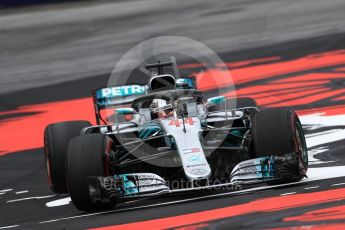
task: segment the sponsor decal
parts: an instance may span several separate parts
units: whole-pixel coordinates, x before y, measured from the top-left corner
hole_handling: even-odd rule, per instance
[[[202,161],[201,160],[200,155],[193,154],[193,156],[192,154],[188,160],[189,162],[194,163]]]
[[[205,162],[204,164],[199,164],[191,165],[187,165],[188,169],[190,167],[201,167],[206,166]]]
[[[200,148],[191,148],[191,151],[192,153],[196,153],[201,152]]]
[[[172,120],[169,122],[169,126],[173,126],[180,127],[182,122],[183,121],[179,121],[178,119],[176,120]],[[193,121],[193,120],[190,116],[189,118],[185,118],[184,121],[185,124],[189,124],[189,125],[193,126],[195,121]]]
[[[147,186],[159,184],[162,184],[162,182],[158,181],[155,179],[147,179],[143,180],[139,180],[137,183],[138,186]]]
[[[135,95],[140,95],[145,93],[145,88],[144,86],[136,85],[129,85],[125,86],[122,86],[105,88],[101,89],[96,92],[97,96],[97,98],[108,98]]]
[[[183,154],[196,153],[202,152],[201,151],[201,149],[199,148],[192,148],[190,149],[185,149],[181,151]]]
[[[242,168],[246,167],[249,167],[257,164],[259,163],[254,160],[251,161],[246,161],[239,164],[238,167],[240,168],[244,167]]]
[[[196,168],[196,169],[191,170],[191,174],[198,175],[202,175],[206,173],[207,171],[204,169],[200,168]]]
[[[143,179],[151,179],[155,178],[155,175],[153,174],[140,174],[136,175],[136,176],[138,180]]]
[[[248,166],[244,168],[240,168],[236,174],[237,175],[242,175],[255,174],[259,173],[259,172],[255,166]]]

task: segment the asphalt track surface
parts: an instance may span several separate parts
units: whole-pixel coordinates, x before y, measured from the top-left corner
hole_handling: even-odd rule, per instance
[[[0,228],[27,229],[77,229],[109,227],[109,229],[228,229],[232,228],[255,229],[269,229],[295,227],[309,227],[313,229],[342,229],[345,225],[345,151],[345,56],[345,1],[316,1],[307,1],[193,1],[183,2],[161,1],[93,2],[56,5],[23,9],[0,10],[0,170]],[[46,124],[63,120],[86,119],[94,122],[89,89],[105,85],[115,63],[123,53],[145,39],[163,35],[176,35],[189,37],[202,42],[217,52],[229,68],[234,79],[238,95],[254,97],[262,107],[294,106],[300,116],[306,133],[310,160],[309,177],[297,184],[277,187],[260,186],[233,190],[197,193],[143,200],[122,204],[110,211],[90,214],[78,211],[69,201],[67,195],[55,195],[48,189],[42,148],[43,130]],[[201,89],[209,92],[213,89],[210,72],[197,80]],[[199,64],[187,61],[179,67],[187,73],[199,73]]]

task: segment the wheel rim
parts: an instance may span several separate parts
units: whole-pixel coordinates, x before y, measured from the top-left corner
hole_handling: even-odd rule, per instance
[[[301,124],[298,122],[296,122],[296,134],[297,140],[296,138],[298,150],[301,152],[302,159],[305,164],[309,163],[308,162],[308,156],[306,142],[304,136],[303,130]]]
[[[48,180],[48,184],[51,188],[53,185],[52,181],[51,168],[51,164],[50,160],[49,155],[48,153],[44,154],[46,155],[45,157],[46,161],[45,159],[46,163],[46,168]]]
[[[46,135],[44,139],[45,147],[44,145],[45,158],[46,168],[48,180],[48,184],[51,189],[53,186],[51,171],[51,163],[49,155],[49,149],[47,145],[47,140]]]

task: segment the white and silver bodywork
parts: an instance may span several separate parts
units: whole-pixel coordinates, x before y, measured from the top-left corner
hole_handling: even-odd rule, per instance
[[[182,119],[170,119],[160,120],[160,123],[167,135],[172,136],[175,140],[182,163],[185,174],[189,181],[192,181],[204,179],[208,179],[211,174],[211,169],[206,159],[200,140],[199,133],[202,131],[199,117],[190,117]]]

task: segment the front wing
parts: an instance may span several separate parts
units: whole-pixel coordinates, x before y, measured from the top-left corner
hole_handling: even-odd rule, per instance
[[[226,189],[236,190],[243,184],[252,184],[276,180],[275,175],[275,162],[277,157],[271,156],[269,157],[265,157],[257,158],[241,162],[234,168],[227,183],[221,183],[218,181],[209,181],[205,184],[190,183],[186,188],[178,188],[174,189],[171,182],[166,181],[158,175],[151,173],[145,173],[123,174],[106,177],[89,177],[89,190],[91,199],[95,202],[107,200],[116,200],[131,199],[156,196],[165,194],[169,194],[193,191],[219,188]]]

